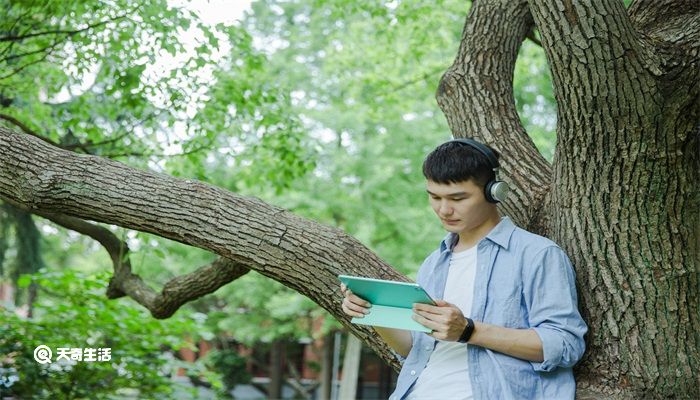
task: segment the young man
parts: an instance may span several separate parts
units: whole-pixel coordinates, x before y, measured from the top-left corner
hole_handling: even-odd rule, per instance
[[[578,311],[574,272],[566,255],[554,242],[516,227],[508,217],[501,218],[495,205],[506,195],[507,185],[496,180],[499,154],[484,144],[468,139],[457,139],[442,144],[428,155],[422,166],[431,205],[448,234],[418,270],[417,282],[437,301],[437,306],[414,304],[414,319],[433,331],[429,334],[375,327],[377,333],[405,360],[392,399],[574,399],[575,385],[572,369],[585,350],[584,338],[587,328]],[[365,315],[371,305],[341,285],[344,296],[342,307],[347,315],[358,317]]]

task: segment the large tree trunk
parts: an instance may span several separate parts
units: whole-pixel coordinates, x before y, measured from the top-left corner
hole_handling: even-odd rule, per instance
[[[558,142],[550,203],[552,237],[564,245],[577,268],[583,308],[591,330],[588,355],[579,371],[579,381],[610,393],[626,391],[636,396],[652,393],[663,397],[681,393],[698,399],[700,378],[700,311],[696,229],[700,225],[698,195],[698,89],[697,58],[694,67],[667,73],[631,26],[615,21],[626,14],[622,3],[603,4],[597,7],[583,4],[571,7],[562,15],[553,15],[550,3],[533,7],[553,73],[556,99],[559,105]],[[571,41],[588,44],[587,52],[570,45]],[[686,84],[672,81],[681,77],[693,79]],[[559,39],[566,35],[571,38],[568,42]]]
[[[576,374],[582,393],[627,397],[686,396],[700,398],[700,325],[698,236],[700,205],[698,182],[700,175],[700,99],[699,95],[700,1],[639,1],[626,11],[622,2],[530,1],[481,1],[475,2],[468,16],[458,57],[443,78],[437,96],[455,136],[476,136],[504,152],[504,171],[516,188],[516,198],[501,206],[508,213],[517,215],[529,227],[556,240],[569,254],[576,269],[582,309],[590,328],[587,353]],[[553,168],[538,168],[543,161],[533,154],[514,108],[511,90],[513,69],[518,46],[535,23],[553,75],[554,91],[558,106],[557,146]],[[531,166],[519,174],[512,171],[524,161]],[[533,167],[539,172],[528,177]]]

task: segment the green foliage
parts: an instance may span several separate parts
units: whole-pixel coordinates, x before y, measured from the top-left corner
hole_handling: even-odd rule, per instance
[[[434,88],[456,52],[463,22],[464,5],[457,1],[428,2],[422,1],[402,2],[392,7],[381,2],[307,1],[259,1],[252,4],[253,11],[244,22],[244,26],[254,37],[265,38],[259,46],[266,53],[267,63],[255,72],[259,87],[273,84],[282,91],[290,94],[282,101],[288,113],[304,123],[306,148],[314,147],[317,155],[313,174],[306,174],[291,182],[283,194],[270,189],[269,177],[256,170],[256,179],[239,179],[243,174],[231,171],[230,166],[214,162],[208,169],[208,178],[240,192],[257,196],[310,218],[340,227],[358,238],[404,272],[412,273],[433,244],[429,238],[440,237],[441,231],[431,218],[420,171],[423,155],[435,144],[449,136],[448,129],[434,98]],[[255,166],[265,165],[256,160]]]
[[[75,150],[110,157],[148,157],[167,154],[185,154],[194,164],[201,160],[194,154],[212,146],[213,139],[218,133],[196,123],[192,118],[211,82],[208,76],[216,64],[215,57],[221,39],[234,43],[244,35],[240,29],[224,26],[212,27],[201,22],[193,11],[181,6],[172,6],[165,0],[142,2],[127,0],[64,2],[11,2],[0,18],[0,69],[7,72],[0,76],[0,110],[38,134]],[[147,161],[131,160],[135,165],[147,166]],[[195,41],[185,42],[183,37],[193,37]]]
[[[13,261],[9,266],[9,276],[18,288],[26,288],[30,285],[21,285],[18,280],[21,274],[31,274],[36,272],[44,266],[44,262],[41,256],[41,236],[33,220],[32,215],[9,205],[5,205],[4,208],[13,221],[16,240],[16,256]],[[22,296],[24,291],[18,290],[15,299],[16,304],[19,304],[23,297],[29,296]]]
[[[284,338],[311,338],[314,334],[312,327],[314,319],[320,316],[321,312],[312,301],[285,287],[279,283],[256,273],[252,272],[240,278],[233,283],[221,289],[216,295],[225,300],[225,305],[219,309],[210,311],[208,322],[209,329],[222,335],[234,337],[238,341],[252,347],[258,341],[269,342]]]
[[[223,382],[228,392],[233,390],[236,385],[250,382],[252,376],[247,372],[246,367],[247,358],[241,356],[231,348],[226,350],[216,350],[207,354],[204,362],[212,365],[211,369],[217,371],[221,374]]]
[[[550,71],[542,48],[526,39],[521,48],[514,72],[514,96],[517,109],[523,125],[542,155],[552,162],[556,140],[556,102],[554,98]]]
[[[126,299],[108,300],[103,293],[109,279],[107,274],[86,275],[78,272],[43,272],[32,276],[24,275],[19,283],[26,287],[32,280],[40,286],[42,295],[35,307],[35,316],[31,319],[22,318],[9,309],[0,308],[0,395],[36,399],[109,398],[135,393],[141,398],[171,398],[174,392],[173,383],[170,377],[176,367],[189,368],[187,363],[180,363],[173,359],[172,350],[189,346],[185,339],[192,336],[202,328],[197,321],[179,314],[166,321],[155,320],[149,314]],[[55,361],[59,347],[80,348],[111,348],[111,362],[77,362]],[[40,364],[33,359],[34,347],[45,345],[52,349],[54,363]],[[211,378],[218,379],[214,373]]]

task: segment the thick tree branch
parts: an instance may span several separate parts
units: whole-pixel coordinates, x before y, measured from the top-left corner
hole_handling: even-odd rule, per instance
[[[127,295],[149,310],[155,318],[168,318],[184,304],[215,291],[222,286],[240,277],[249,271],[245,266],[227,259],[219,258],[210,264],[201,267],[191,273],[175,277],[166,283],[159,294],[150,287],[137,275],[132,273],[128,245],[109,230],[101,226],[77,218],[55,213],[49,213],[38,210],[30,210],[24,205],[11,201],[6,200],[10,204],[45,218],[65,228],[82,234],[91,237],[102,245],[108,253],[113,263],[114,274],[107,289],[107,296],[113,299]]]
[[[454,137],[475,137],[492,146],[502,153],[501,177],[508,181],[512,189],[509,199],[500,207],[520,225],[542,233],[545,223],[538,218],[542,215],[537,211],[543,208],[542,200],[548,189],[551,179],[551,170],[549,164],[540,154],[523,128],[516,110],[513,94],[513,75],[515,63],[521,43],[532,32],[533,24],[525,1],[481,0],[472,4],[464,27],[461,45],[456,60],[443,76],[436,95],[438,103],[445,114]]]
[[[59,214],[111,224],[150,233],[208,250],[278,281],[308,297],[327,310],[394,368],[400,367],[398,361],[383,341],[369,328],[351,324],[342,311],[337,275],[341,273],[404,281],[408,280],[356,240],[340,230],[307,220],[254,198],[244,197],[204,183],[138,170],[112,160],[69,152],[47,144],[31,136],[15,133],[0,127],[0,196],[22,205],[35,213]],[[185,281],[176,281],[173,286],[189,284]]]
[[[597,106],[597,99],[604,101],[617,101],[611,96],[617,96],[628,86],[631,90],[635,80],[643,79],[639,86],[652,86],[653,76],[661,74],[652,51],[644,46],[632,24],[623,3],[615,1],[606,1],[587,3],[571,0],[529,0],[530,9],[539,30],[552,73],[559,108],[562,113],[583,114],[592,113]],[[602,66],[597,77],[600,82],[590,82],[589,70],[596,65]],[[575,92],[581,96],[576,103],[560,101],[569,92]],[[591,86],[590,90],[573,91],[580,85]],[[647,70],[647,77],[639,73]]]
[[[634,26],[640,34],[640,39],[646,51],[646,62],[663,73],[664,86],[677,87],[683,87],[687,82],[698,81],[700,77],[700,2],[696,0],[639,0],[632,4],[629,10],[630,18]]]

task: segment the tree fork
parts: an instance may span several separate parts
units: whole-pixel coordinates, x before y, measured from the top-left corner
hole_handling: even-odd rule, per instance
[[[527,5],[526,1],[482,0],[472,3],[463,31],[461,43],[456,59],[442,77],[435,97],[447,120],[454,137],[475,137],[492,146],[503,155],[500,173],[510,183],[511,193],[508,201],[499,207],[519,225],[543,234],[546,224],[543,219],[547,216],[541,212],[551,179],[551,167],[539,152],[521,124],[514,104],[513,89],[513,72],[520,45],[531,33],[534,26]]]
[[[128,245],[107,229],[81,219],[60,214],[47,213],[40,210],[34,210],[34,214],[50,220],[58,225],[90,237],[100,243],[108,253],[112,261],[114,272],[106,292],[108,298],[113,299],[128,296],[149,310],[154,318],[163,319],[170,317],[184,304],[215,291],[222,286],[246,274],[249,270],[243,266],[230,260],[220,257],[211,263],[201,267],[191,273],[175,277],[167,282],[159,293],[146,284],[140,277],[132,272]],[[9,202],[16,207],[28,211],[28,209],[17,203]]]

